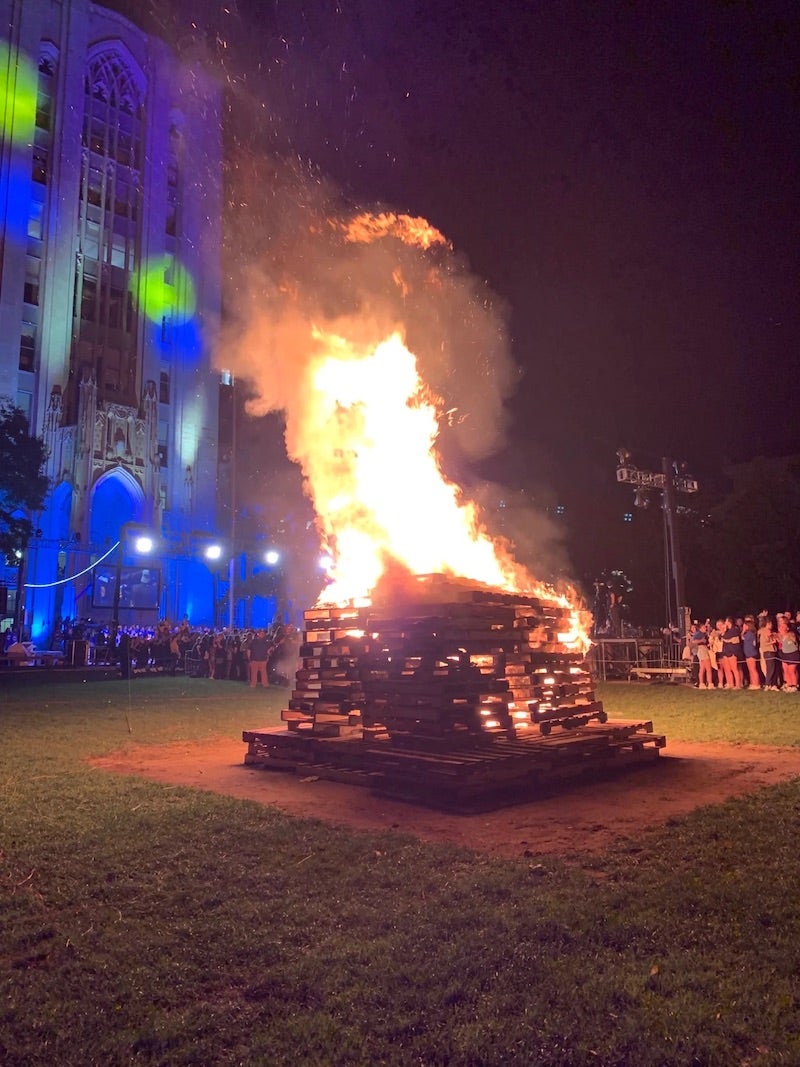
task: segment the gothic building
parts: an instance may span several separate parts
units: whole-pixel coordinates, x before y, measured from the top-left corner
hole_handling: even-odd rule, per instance
[[[162,617],[213,623],[216,574],[202,552],[217,528],[219,377],[211,368],[211,343],[219,321],[222,182],[220,91],[197,63],[143,32],[126,19],[87,0],[0,0],[0,227],[0,390],[26,412],[32,432],[46,440],[51,488],[45,509],[33,517],[36,533],[21,567],[0,574],[13,602],[16,582],[25,606],[19,613],[25,633],[43,645],[62,616],[109,620],[116,611],[133,621],[136,606]],[[152,560],[135,558],[133,533],[152,533]],[[120,576],[142,586],[134,598],[120,588]]]

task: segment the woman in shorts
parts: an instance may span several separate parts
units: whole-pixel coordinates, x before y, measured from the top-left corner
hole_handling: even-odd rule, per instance
[[[798,692],[798,666],[800,666],[800,651],[798,647],[797,634],[787,617],[782,615],[778,620],[779,657],[784,677],[783,692]]]
[[[697,660],[698,668],[698,689],[714,689],[712,662],[708,641],[709,624],[705,623],[695,628],[691,635],[690,642],[690,648]]]
[[[712,627],[709,620],[707,624],[708,628],[708,638],[709,656],[712,670],[716,675],[716,686],[721,689],[724,688],[724,676],[722,664],[722,633],[724,629],[724,620],[717,620],[716,625]]]
[[[742,647],[745,663],[746,676],[749,689],[761,689],[761,678],[759,673],[758,660],[759,656],[757,632],[753,616],[747,616],[744,620],[742,635]]]
[[[741,632],[731,616],[724,620],[722,636],[722,653],[721,660],[726,689],[741,689],[738,655],[741,644]]]

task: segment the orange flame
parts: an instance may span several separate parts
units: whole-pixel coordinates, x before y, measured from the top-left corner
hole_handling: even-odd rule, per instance
[[[424,218],[388,212],[375,215],[365,212],[340,225],[348,242],[357,243],[371,243],[380,238],[389,236],[394,237],[411,246],[427,250],[434,245],[441,245],[447,248],[452,248],[450,242]]]
[[[404,298],[407,298],[410,292],[410,288],[404,278],[402,272],[398,266],[392,273],[392,279]]]
[[[305,416],[298,449],[327,550],[332,558],[329,583],[319,602],[339,604],[370,597],[384,573],[398,564],[413,575],[448,574],[511,592],[547,597],[570,609],[570,632],[558,635],[563,644],[576,649],[585,647],[584,628],[577,606],[534,578],[516,562],[503,542],[492,539],[482,525],[475,504],[464,499],[459,488],[444,477],[435,454],[441,405],[420,380],[415,359],[397,332],[370,349],[319,329],[313,331],[319,350],[307,369]]]

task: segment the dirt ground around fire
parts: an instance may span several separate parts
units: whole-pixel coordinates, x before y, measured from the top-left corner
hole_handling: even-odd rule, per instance
[[[568,857],[581,853],[600,853],[672,818],[800,776],[800,749],[722,744],[669,742],[658,757],[609,777],[563,783],[552,793],[479,813],[455,814],[375,795],[367,788],[279,770],[257,769],[244,765],[245,743],[222,738],[200,744],[180,743],[151,747],[136,747],[92,761],[94,767],[117,773],[136,775],[153,781],[191,787],[274,806],[291,815],[316,818],[337,825],[361,830],[410,834],[422,840],[464,846],[497,857],[518,857],[544,854]]]

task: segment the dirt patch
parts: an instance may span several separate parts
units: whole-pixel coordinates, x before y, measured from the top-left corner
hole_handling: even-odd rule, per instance
[[[246,746],[241,742],[222,739],[200,744],[177,743],[161,746],[135,748],[91,761],[93,766],[117,773],[137,775],[157,782],[196,787],[221,794],[276,806],[292,815],[315,817],[337,825],[372,831],[392,831],[410,834],[429,842],[449,842],[507,858],[542,853],[569,856],[577,851],[602,852],[617,840],[637,837],[642,830],[705,805],[713,804],[800,776],[800,749],[718,744],[670,743],[658,758],[611,778],[567,784],[557,794],[478,814],[451,814],[375,796],[363,787],[309,778],[287,772],[249,768],[243,762]]]

